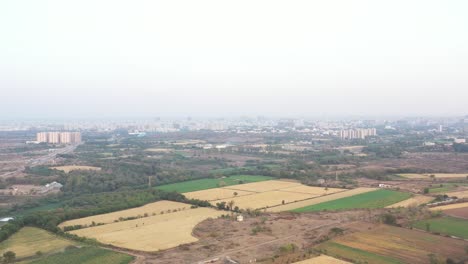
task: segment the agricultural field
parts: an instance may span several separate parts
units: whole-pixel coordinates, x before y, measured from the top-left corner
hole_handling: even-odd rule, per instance
[[[454,196],[458,198],[468,198],[468,190],[465,190],[463,191],[452,192],[446,193],[449,197],[454,197]]]
[[[393,208],[404,207],[417,206],[431,202],[434,198],[429,196],[419,195],[415,195],[415,196],[397,203],[387,206],[385,207],[388,208]]]
[[[317,187],[304,185],[300,184],[302,185],[297,186],[280,189],[281,191],[288,192],[302,193],[309,194],[315,196],[321,196],[343,191],[346,191],[346,189],[334,188]]]
[[[376,188],[368,188],[363,187],[354,189],[323,196],[318,197],[290,204],[282,205],[270,208],[266,211],[275,212],[288,211],[309,206],[339,199],[352,196],[377,190]]]
[[[236,175],[227,177],[215,179],[213,178],[208,178],[188,181],[158,186],[156,188],[161,190],[168,191],[175,191],[181,193],[193,192],[196,191],[221,187],[247,183],[257,182],[270,180],[274,178],[268,176],[254,175]]]
[[[234,206],[238,206],[240,208],[245,209],[249,208],[256,209],[274,206],[278,205],[282,205],[284,200],[285,204],[303,200],[315,197],[309,194],[277,191],[265,191],[267,192],[255,193],[256,194],[242,196],[229,199],[213,201],[210,203],[214,204],[221,202],[227,202],[234,201]]]
[[[101,263],[110,264],[127,264],[133,261],[135,257],[121,253],[113,251],[95,247],[83,247],[81,248],[73,248],[67,249],[63,252],[58,253],[53,255],[43,257],[37,260],[31,262],[31,264],[61,264],[65,263],[70,264],[103,264]]]
[[[81,218],[64,222],[58,226],[62,228],[66,226],[82,225],[83,226],[91,226],[93,222],[96,224],[107,224],[112,223],[119,220],[119,218],[137,217],[150,216],[168,213],[172,213],[175,209],[176,211],[190,209],[192,205],[188,204],[170,201],[159,201],[157,202],[151,203],[140,207],[124,210],[110,213]]]
[[[351,262],[349,262],[338,259],[325,255],[320,255],[320,256],[305,260],[293,263],[296,264],[351,264]]]
[[[439,210],[443,211],[452,209],[467,208],[468,208],[468,202],[463,202],[465,203],[458,203],[445,205],[433,207],[430,208],[431,211],[435,211]]]
[[[351,247],[331,241],[318,245],[317,249],[324,251],[333,256],[341,258],[345,258],[351,260],[355,263],[382,264],[402,264],[404,263],[390,257],[385,256],[373,253],[363,250]]]
[[[441,210],[444,214],[450,216],[463,219],[468,220],[468,202],[464,202],[466,203],[449,204],[451,205],[439,206],[430,208],[430,210],[435,211]]]
[[[468,220],[468,207],[463,207],[465,208],[461,208],[455,209],[445,210],[444,213],[445,214],[449,216],[450,216],[463,219]]]
[[[69,173],[70,171],[79,170],[91,170],[98,171],[102,169],[98,167],[89,166],[71,165],[68,166],[63,166],[51,167],[51,169],[54,169],[62,171],[66,173]]]
[[[451,217],[437,217],[439,218],[434,218],[416,222],[413,226],[416,228],[432,232],[437,232],[443,234],[459,237],[466,239],[468,239],[468,220]]]
[[[429,189],[429,193],[433,194],[437,194],[442,193],[452,192],[458,189],[468,185],[463,183],[442,183],[444,184],[432,185]]]
[[[174,151],[173,149],[161,148],[148,148],[150,149],[145,149],[145,151],[159,153],[170,153]]]
[[[233,186],[222,188],[218,188],[199,191],[194,192],[184,193],[185,197],[196,199],[211,201],[216,201],[215,204],[221,200],[232,198],[235,200],[243,201],[244,199],[238,197],[249,195],[253,195],[250,199],[255,199],[269,195],[254,195],[255,194],[271,192],[272,196],[276,190],[281,192],[277,194],[280,194],[284,197],[285,203],[292,202],[294,197],[298,197],[302,200],[309,198],[335,193],[336,192],[345,191],[345,189],[317,187],[303,185],[295,182],[283,181],[273,181],[267,181],[244,184],[241,186]],[[283,199],[280,199],[278,203],[274,201],[270,204],[265,204],[265,206],[271,206],[280,204]],[[242,189],[247,189],[250,191],[242,190]],[[280,188],[285,186],[287,188]]]
[[[24,227],[14,234],[6,240],[0,243],[0,255],[7,251],[12,251],[16,253],[16,257],[18,260],[36,256],[36,252],[40,251],[44,254],[51,254],[60,252],[70,246],[75,246],[79,244],[77,243],[57,236],[47,231],[33,227]]]
[[[221,202],[227,202],[234,201],[234,206],[245,209],[249,208],[254,209],[258,209],[287,204],[333,193],[346,191],[345,189],[318,187],[307,186],[297,182],[293,181],[270,180],[268,181],[256,182],[233,186],[203,190],[199,191],[184,193],[186,197],[195,199],[208,200],[214,205]]]
[[[184,193],[184,197],[185,196],[190,199],[195,199],[211,201],[224,199],[253,194],[255,193],[253,192],[243,191],[239,190],[235,190],[223,188],[213,188],[215,189],[210,189],[192,192]]]
[[[192,231],[195,226],[202,221],[209,218],[215,218],[221,216],[224,212],[215,210],[210,208],[196,208],[172,213],[146,217],[137,219],[86,228],[72,231],[70,233],[89,238],[94,238],[103,243],[119,247],[143,251],[156,251],[171,248],[183,244],[197,241],[198,239],[192,236]]]
[[[407,199],[411,197],[411,194],[407,193],[400,192],[388,190],[381,189],[356,195],[344,198],[334,200],[304,207],[292,210],[292,211],[297,212],[306,212],[328,210],[339,210],[359,208],[382,208],[399,202]]]
[[[455,261],[460,261],[466,257],[465,246],[467,245],[465,241],[439,236],[414,230],[407,229],[385,225],[380,225],[369,229],[365,229],[361,232],[356,232],[339,237],[318,246],[319,249],[326,249],[328,254],[356,261],[366,261],[370,263],[429,263],[431,254],[436,260],[445,262],[448,257]]]
[[[400,176],[410,179],[430,179],[432,178],[431,175],[434,175],[434,178],[438,179],[441,178],[464,178],[468,177],[468,173],[439,173],[421,174],[413,173],[409,173],[407,174],[397,174]]]
[[[291,187],[293,187],[302,186],[307,187],[298,182],[291,181],[269,180],[270,181],[261,182],[257,182],[239,185],[235,186],[227,187],[229,189],[246,191],[255,192],[264,192],[283,189]]]

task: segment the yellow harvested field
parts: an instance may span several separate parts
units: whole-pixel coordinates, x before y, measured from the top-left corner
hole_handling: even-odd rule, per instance
[[[344,191],[347,189],[332,188],[318,187],[302,185],[298,185],[300,186],[297,186],[281,189],[281,191],[293,192],[310,194],[316,196],[320,196],[334,193],[342,191]]]
[[[225,189],[240,190],[255,192],[264,192],[282,189],[296,186],[300,186],[303,185],[297,182],[286,181],[274,180],[268,180],[270,181],[266,181],[250,183],[225,187],[224,186]]]
[[[227,202],[234,201],[234,206],[237,206],[242,209],[248,209],[246,208],[256,209],[274,206],[277,205],[281,205],[283,201],[286,203],[290,203],[314,197],[313,195],[298,193],[278,191],[269,191],[267,192],[257,193],[250,195],[243,196],[237,197],[230,199],[225,199],[212,202],[213,205],[220,202]]]
[[[68,166],[63,166],[51,167],[52,169],[61,170],[59,171],[64,171],[65,173],[69,173],[70,171],[77,170],[89,170],[100,171],[101,169],[102,168],[91,166],[87,166],[75,165],[72,165]]]
[[[172,149],[158,148],[151,148],[144,150],[150,152],[164,153],[168,153],[173,151]]]
[[[298,202],[274,207],[267,209],[267,211],[274,212],[287,211],[299,208],[317,204],[325,202],[355,195],[372,191],[377,190],[377,188],[373,188],[361,187],[362,188],[358,188],[346,191],[318,197]]]
[[[115,223],[76,230],[69,232],[77,235],[96,239],[100,242],[113,245],[119,247],[144,251],[156,251],[171,248],[183,244],[197,241],[198,239],[192,236],[192,230],[197,224],[206,219],[219,217],[226,212],[216,210],[209,208],[197,208],[169,214],[158,215],[149,217]]]
[[[320,256],[305,260],[297,262],[294,262],[294,264],[352,264],[349,262],[338,259],[325,255],[320,255]]]
[[[449,197],[453,197],[456,196],[458,198],[468,198],[468,190],[464,190],[466,191],[461,191],[446,193]]]
[[[90,226],[94,221],[96,224],[101,223],[107,224],[112,223],[122,217],[123,218],[142,216],[144,216],[145,213],[152,217],[153,213],[158,215],[163,212],[165,214],[174,210],[187,210],[191,208],[191,205],[189,204],[182,203],[170,201],[159,201],[152,203],[139,207],[125,210],[104,214],[81,218],[64,222],[58,226],[62,228],[66,226],[83,225]]]
[[[406,200],[387,206],[386,208],[408,207],[411,206],[418,206],[422,204],[428,203],[434,199],[433,197],[421,195],[417,195],[415,196],[410,198]]]
[[[252,194],[254,194],[254,192],[243,191],[239,190],[235,190],[220,188],[213,188],[215,189],[210,189],[204,190],[185,193],[184,194],[187,198],[192,199],[206,200],[209,201],[224,199],[230,198],[238,196],[242,196]],[[234,193],[238,193],[235,196]]]
[[[433,175],[436,177],[434,178],[466,178],[468,175],[468,173],[456,173],[458,174],[450,173],[439,173],[421,174],[412,173],[408,174],[397,174],[400,176],[411,179],[430,179],[432,174]]]
[[[431,207],[430,210],[435,211],[440,210],[444,211],[443,210],[455,209],[468,207],[468,202],[463,202],[465,203],[459,203],[446,205],[434,207]]]

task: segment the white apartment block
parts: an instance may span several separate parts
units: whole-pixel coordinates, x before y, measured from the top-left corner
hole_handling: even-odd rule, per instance
[[[364,139],[369,136],[375,136],[377,135],[376,130],[375,128],[370,128],[366,129],[353,129],[341,130],[339,133],[340,138],[343,139]]]
[[[79,132],[38,132],[36,136],[37,142],[42,142],[54,144],[71,144],[80,143],[81,141],[81,133]]]
[[[39,142],[48,142],[48,133],[46,132],[41,132],[37,133],[36,137],[36,141]]]

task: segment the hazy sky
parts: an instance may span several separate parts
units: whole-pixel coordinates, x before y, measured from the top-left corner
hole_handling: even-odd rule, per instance
[[[147,0],[124,1],[108,0],[52,1],[42,0],[1,0],[0,5],[0,118],[157,116],[186,115],[196,116],[248,115],[305,116],[336,115],[454,115],[468,114],[468,0],[415,1],[351,0],[263,1]]]

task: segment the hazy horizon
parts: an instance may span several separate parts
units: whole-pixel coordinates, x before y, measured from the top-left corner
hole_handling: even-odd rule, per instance
[[[42,1],[0,1],[0,84],[1,90],[0,119],[71,118],[185,116],[318,116],[459,116],[468,114],[468,7],[467,1],[263,1],[118,1],[88,0],[76,2]]]

